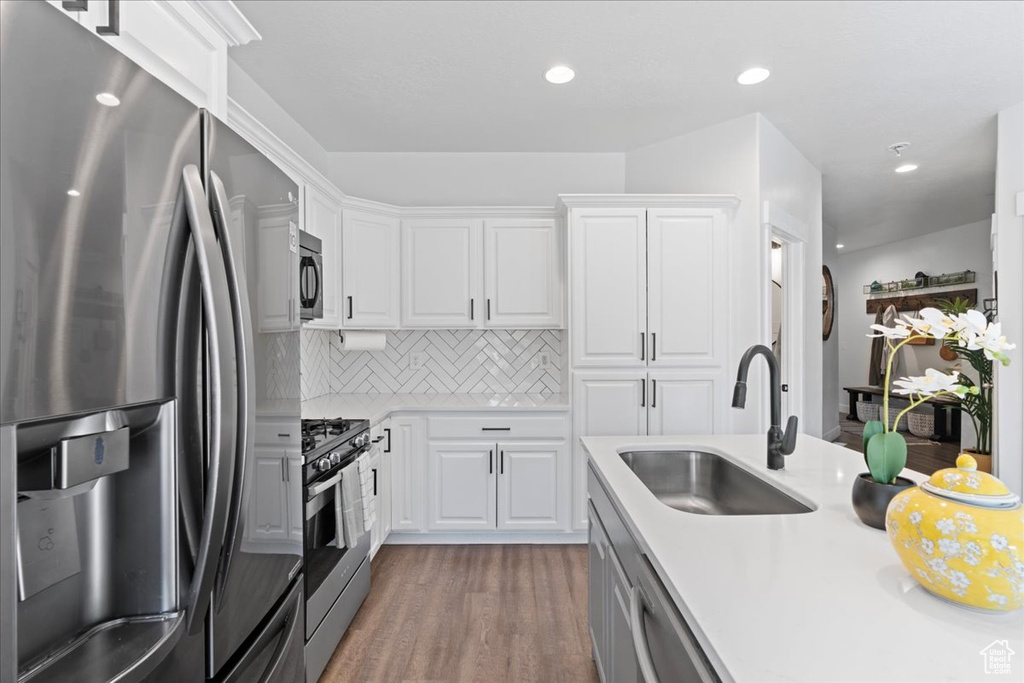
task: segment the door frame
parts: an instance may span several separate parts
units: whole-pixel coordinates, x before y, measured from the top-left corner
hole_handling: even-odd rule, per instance
[[[761,328],[763,343],[770,348],[772,333],[772,279],[771,246],[774,239],[782,244],[782,326],[780,332],[783,342],[781,382],[791,388],[783,394],[782,409],[784,422],[787,415],[797,416],[802,427],[804,423],[805,380],[802,360],[804,356],[804,322],[806,318],[805,284],[806,280],[806,241],[799,235],[807,235],[807,229],[804,223],[777,204],[764,201],[761,231]]]

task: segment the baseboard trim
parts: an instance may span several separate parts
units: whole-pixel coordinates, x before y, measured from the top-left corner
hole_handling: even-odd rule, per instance
[[[849,414],[850,410],[850,407],[848,403],[846,404],[840,403],[838,406],[839,412],[842,414]]]
[[[433,545],[512,544],[584,544],[588,541],[586,532],[506,532],[461,532],[391,533],[383,543],[389,545]]]
[[[841,434],[841,427],[837,425],[832,429],[827,432],[823,434],[823,440],[830,442],[835,441]]]

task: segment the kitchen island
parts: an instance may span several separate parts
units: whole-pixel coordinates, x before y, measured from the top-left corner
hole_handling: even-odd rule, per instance
[[[787,456],[784,471],[767,470],[764,435],[682,437],[583,437],[594,479],[607,494],[630,535],[649,562],[716,673],[724,681],[905,681],[980,680],[986,677],[983,650],[995,641],[1006,641],[1018,660],[1011,662],[1014,679],[1024,668],[1024,619],[1020,610],[1011,614],[981,614],[949,604],[927,593],[902,567],[884,532],[860,524],[850,504],[853,479],[866,469],[860,453],[801,434],[794,454]],[[672,509],[658,500],[618,455],[629,450],[699,450],[719,454],[813,509],[805,514],[725,516],[699,515]],[[925,476],[904,470],[903,475],[922,482]]]

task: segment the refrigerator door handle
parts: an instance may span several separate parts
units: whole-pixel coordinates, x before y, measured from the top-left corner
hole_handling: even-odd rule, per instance
[[[239,266],[235,251],[231,243],[229,225],[230,209],[224,185],[216,173],[210,170],[209,193],[211,213],[224,258],[231,302],[237,370],[237,418],[234,475],[223,556],[218,574],[216,595],[214,610],[220,611],[225,593],[224,585],[229,575],[231,562],[240,544],[248,494],[245,484],[246,464],[253,455],[255,414],[254,357],[254,339],[247,284],[244,272]]]
[[[189,634],[196,634],[204,623],[227,528],[232,476],[234,466],[233,451],[236,424],[234,419],[228,419],[236,410],[236,395],[228,389],[234,384],[235,367],[231,308],[228,279],[205,196],[198,167],[190,164],[183,168],[172,230],[179,249],[186,250],[191,243],[199,276],[207,342],[209,350],[209,404],[210,408],[208,438],[210,463],[207,471],[201,531],[192,581],[186,599],[186,626]],[[186,456],[181,451],[178,458]]]

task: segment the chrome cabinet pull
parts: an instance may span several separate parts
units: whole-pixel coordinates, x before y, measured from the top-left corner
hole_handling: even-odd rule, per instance
[[[656,333],[652,331],[651,336],[652,340],[651,349],[651,361],[654,362],[656,361],[657,346],[656,343]]]
[[[641,381],[641,399],[640,406],[645,408],[646,396],[646,379],[642,378]]]
[[[652,378],[652,390],[651,407],[654,408],[656,407],[656,400],[657,396],[656,391],[656,384],[657,380]]]
[[[353,296],[347,296],[349,310],[347,318],[351,320],[353,317]]]
[[[392,442],[391,439],[391,428],[384,428],[384,432],[386,433],[387,439],[387,445],[384,450],[385,453],[391,453]]]
[[[482,427],[480,431],[511,431],[511,427]]]
[[[489,474],[493,474],[493,450],[492,448],[489,452]]]
[[[503,448],[500,452],[500,468],[499,473],[503,475],[504,469],[504,453]]]
[[[643,361],[645,360],[646,341],[646,337],[645,333],[641,332],[640,337],[641,344],[640,345],[640,360]]]
[[[491,301],[489,297],[486,301],[486,319],[489,321],[491,318]]]
[[[470,320],[474,320],[474,300],[472,297],[470,300]]]

